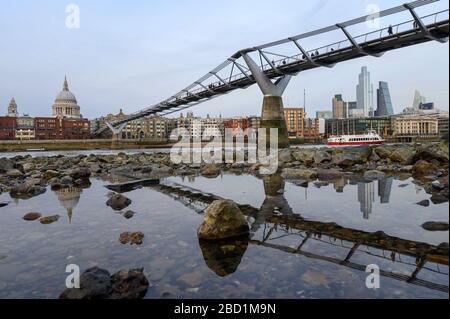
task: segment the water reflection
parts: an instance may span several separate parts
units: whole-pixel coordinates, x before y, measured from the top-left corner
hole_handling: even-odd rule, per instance
[[[380,272],[381,276],[423,287],[448,293],[448,244],[444,243],[438,246],[390,236],[381,231],[372,233],[342,226],[335,223],[309,220],[294,212],[284,195],[285,182],[279,174],[263,177],[265,198],[261,207],[257,208],[247,205],[238,205],[250,223],[252,232],[249,244],[303,256],[307,258],[321,261],[364,272],[368,264],[374,263],[386,269]],[[235,272],[247,248],[247,241],[240,244],[233,242],[199,242],[206,263],[217,275],[222,277]],[[380,203],[385,204],[389,203],[394,177],[388,177],[372,182],[366,182],[360,177],[352,176],[333,181],[334,187],[337,191],[343,191],[346,185],[357,184],[358,200],[361,204],[361,210],[367,219],[372,212],[372,206],[375,201],[375,188],[377,187]],[[219,196],[182,185],[166,185],[156,186],[159,190],[175,199],[183,197],[182,203],[186,203],[190,198],[197,203],[209,204],[215,200],[224,199]]]
[[[235,272],[240,264],[243,257],[247,249],[249,241],[249,237],[241,237],[224,240],[212,241],[199,240],[199,244],[206,264],[210,269],[220,277],[225,277]]]
[[[66,210],[69,222],[70,224],[72,221],[74,207],[75,209],[78,204],[82,193],[82,189],[81,188],[70,186],[72,187],[62,188],[54,191],[57,196],[58,200],[62,207]]]

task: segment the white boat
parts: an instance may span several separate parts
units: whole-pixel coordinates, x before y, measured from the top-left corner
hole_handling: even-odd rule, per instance
[[[381,136],[372,130],[371,132],[361,135],[351,135],[331,136],[328,140],[328,145],[336,146],[347,145],[378,145],[386,143]]]

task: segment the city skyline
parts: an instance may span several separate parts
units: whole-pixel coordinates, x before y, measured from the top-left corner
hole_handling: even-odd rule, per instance
[[[250,22],[242,16],[235,17],[236,24],[230,33],[227,28],[216,23],[236,13],[217,4],[201,5],[168,3],[151,5],[142,3],[138,7],[141,13],[125,4],[117,4],[106,6],[79,1],[81,12],[81,29],[72,30],[64,27],[65,5],[43,2],[38,5],[32,2],[24,9],[13,4],[2,4],[3,9],[0,14],[0,31],[5,43],[9,43],[8,48],[0,51],[0,66],[3,71],[0,77],[0,105],[5,108],[13,95],[22,113],[44,114],[52,103],[54,88],[60,86],[61,77],[66,74],[71,80],[73,91],[78,96],[86,118],[92,118],[123,109],[127,114],[160,101],[181,88],[239,48],[335,23],[339,20],[354,17],[356,11],[364,14],[369,1],[350,1],[344,6],[329,1],[317,2],[306,2],[298,12],[288,9],[297,3],[293,1],[285,1],[277,7],[287,14],[275,19],[275,27],[262,25],[255,27],[256,17]],[[314,72],[305,72],[293,80],[284,97],[286,106],[303,106],[303,89],[307,90],[307,113],[311,115],[324,108],[329,109],[329,98],[340,91],[347,101],[355,100],[354,91],[355,75],[362,65],[368,65],[373,78],[389,82],[397,113],[411,104],[414,89],[420,89],[424,95],[435,101],[437,108],[448,110],[448,45],[430,43],[411,48],[407,51],[391,52],[381,59],[370,57],[337,65],[333,70],[319,69]],[[259,114],[262,100],[256,86],[245,91],[235,93],[193,108],[193,112],[201,115],[212,114],[225,116]],[[211,18],[192,23],[191,19],[183,19],[166,28],[159,28],[164,18],[181,15],[184,10],[195,15],[210,9]],[[258,13],[263,17],[271,15],[270,1],[266,1]],[[380,1],[379,5],[382,10],[393,5],[392,1]],[[242,7],[254,10],[255,1],[250,1]],[[151,20],[155,8],[159,10],[157,19]],[[211,39],[219,36],[221,40],[211,46]],[[415,72],[421,76],[411,77],[412,64]],[[141,29],[149,32],[136,34],[135,30]],[[351,6],[353,13],[346,12],[345,8]],[[177,41],[180,29],[183,41]],[[19,26],[16,20],[17,15],[23,23]],[[180,51],[186,55],[180,60]],[[41,50],[53,46],[54,50]],[[446,5],[438,3],[433,8]],[[442,61],[439,65],[429,62]],[[120,44],[116,39],[123,36]],[[419,60],[424,62],[411,64]],[[297,21],[304,21],[300,26]],[[133,22],[129,17],[132,13]],[[200,31],[204,33],[195,36]]]

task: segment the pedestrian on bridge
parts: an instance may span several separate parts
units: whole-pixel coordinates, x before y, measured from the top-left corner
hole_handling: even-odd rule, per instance
[[[388,29],[388,33],[389,35],[393,35],[393,28],[391,24]]]

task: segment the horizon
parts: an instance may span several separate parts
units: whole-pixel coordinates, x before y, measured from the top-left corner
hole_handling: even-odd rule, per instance
[[[302,10],[291,10],[299,5],[293,0],[276,2],[280,13],[273,17],[272,8],[275,2],[267,0],[257,7],[255,0],[240,5],[241,11],[256,10],[256,14],[250,18],[243,12],[232,10],[231,4],[189,2],[181,4],[171,1],[152,3],[138,2],[134,4],[76,1],[80,8],[80,29],[68,29],[65,25],[66,15],[66,2],[43,1],[38,4],[28,0],[23,0],[21,5],[14,3],[3,3],[0,15],[0,35],[8,45],[0,51],[0,113],[5,113],[11,97],[15,98],[20,113],[32,116],[46,116],[51,114],[51,107],[67,75],[70,89],[76,96],[84,118],[93,119],[110,114],[117,114],[121,108],[127,115],[157,103],[178,91],[239,49],[315,29],[364,15],[371,1],[349,1],[344,5],[336,1],[309,1],[302,4]],[[284,106],[289,107],[303,107],[303,90],[307,91],[306,110],[310,117],[315,117],[316,111],[330,111],[332,98],[341,93],[346,102],[356,101],[356,86],[361,67],[367,66],[375,92],[380,81],[388,83],[396,115],[412,105],[415,89],[430,102],[434,102],[437,108],[445,111],[449,110],[449,80],[448,45],[431,42],[387,53],[383,58],[367,57],[339,64],[333,69],[318,68],[313,72],[304,72],[293,79],[284,96]],[[234,93],[189,109],[193,114],[229,117],[260,114],[262,96],[256,85],[246,90]],[[381,10],[403,3],[382,0],[377,3]],[[447,7],[444,1],[430,5],[433,12]],[[257,23],[270,18],[273,24]],[[226,24],[232,17],[233,25]],[[301,27],[297,21],[306,21]],[[427,10],[417,10],[423,15]]]

